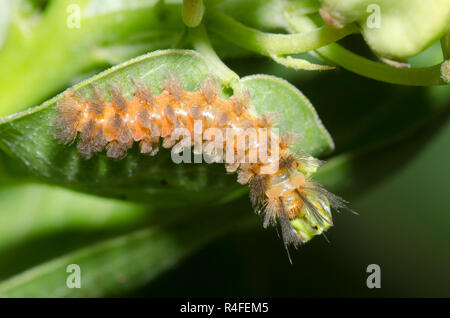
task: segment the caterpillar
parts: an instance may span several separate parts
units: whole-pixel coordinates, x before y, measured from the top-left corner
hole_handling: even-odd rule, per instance
[[[55,137],[65,144],[70,144],[76,141],[78,151],[84,158],[89,159],[95,154],[105,150],[108,157],[119,160],[126,156],[127,152],[135,142],[139,143],[140,152],[144,155],[155,156],[160,147],[169,148],[178,153],[183,149],[180,142],[183,136],[175,133],[179,128],[191,133],[186,145],[195,145],[195,122],[199,120],[204,127],[222,130],[254,129],[259,137],[261,130],[266,128],[268,142],[253,141],[244,143],[243,151],[239,151],[235,137],[227,147],[223,141],[218,142],[212,150],[204,146],[202,152],[210,156],[222,158],[231,153],[233,159],[225,162],[226,173],[237,173],[237,182],[250,185],[250,200],[255,212],[263,217],[263,226],[280,225],[283,240],[286,248],[290,245],[297,246],[326,231],[333,224],[330,207],[338,209],[345,207],[345,202],[339,197],[334,195],[312,179],[310,175],[320,165],[320,161],[300,151],[292,152],[288,147],[295,141],[296,135],[288,133],[277,134],[274,130],[277,118],[272,114],[256,115],[251,112],[249,106],[252,99],[247,91],[237,92],[229,98],[221,98],[218,93],[217,80],[211,77],[204,80],[197,91],[185,91],[175,74],[168,74],[167,79],[161,87],[161,94],[155,95],[142,80],[133,79],[135,87],[132,99],[125,98],[115,82],[109,83],[108,102],[101,94],[97,87],[93,85],[94,96],[90,98],[82,98],[70,90],[66,91],[56,107],[57,111]],[[275,159],[257,160],[253,162],[244,161],[252,150],[263,150],[271,154],[277,153]],[[208,138],[205,133],[200,133],[200,144],[205,144]]]

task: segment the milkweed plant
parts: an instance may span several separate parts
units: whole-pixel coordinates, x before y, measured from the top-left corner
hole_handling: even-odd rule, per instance
[[[33,252],[13,266],[0,260],[0,295],[7,297],[61,297],[121,295],[142,286],[219,236],[240,229],[276,227],[289,257],[314,237],[330,232],[337,211],[352,212],[352,199],[404,165],[446,120],[449,110],[450,4],[448,0],[122,0],[1,0],[0,5],[0,195],[3,210],[0,216],[0,251],[7,251],[19,243],[89,228],[91,235],[72,237],[64,243],[41,241],[42,253]],[[70,264],[83,271],[82,288],[71,288],[66,280]],[[433,107],[408,102],[424,94],[433,95]],[[381,87],[383,96],[366,96],[364,105],[356,103],[354,97],[372,93]],[[363,88],[352,88],[347,76],[355,76]],[[411,95],[412,87],[428,87]],[[236,134],[229,139],[228,130]],[[264,151],[269,157],[259,157]]]

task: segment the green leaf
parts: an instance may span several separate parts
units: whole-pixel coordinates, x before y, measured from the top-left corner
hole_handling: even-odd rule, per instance
[[[0,0],[0,6],[2,9],[0,12],[0,49],[1,49],[3,45],[7,35],[11,18],[12,14],[12,5],[11,7],[12,2],[7,0]]]
[[[441,38],[441,45],[444,58],[446,60],[450,59],[450,27],[449,29],[445,35]]]
[[[93,297],[122,295],[126,292],[141,286],[178,262],[187,255],[213,239],[227,231],[249,225],[249,220],[255,220],[254,215],[241,209],[237,209],[233,206],[224,206],[216,210],[212,218],[210,209],[205,209],[202,215],[197,218],[155,225],[134,232],[101,242],[65,255],[42,264],[0,283],[0,297]],[[75,289],[67,288],[66,281],[70,274],[65,271],[70,263],[80,265],[81,273],[81,289]]]
[[[159,211],[159,217],[170,214],[179,221],[167,223],[156,218],[157,225],[109,240],[101,242],[44,263],[22,274],[17,275],[0,284],[0,295],[4,297],[71,297],[123,295],[153,279],[195,250],[224,232],[236,230],[238,225],[245,226],[251,220],[256,221],[255,217],[249,212],[250,208],[245,199],[214,209],[214,218],[210,218],[211,209],[203,209],[205,214],[200,213],[194,217],[190,217],[191,211],[172,210],[168,211]],[[339,156],[332,160],[319,171],[318,179],[335,189],[348,190],[344,192],[354,196],[388,176],[396,166],[403,165],[420,147],[447,118],[444,112],[402,136],[394,137],[390,142],[349,154]],[[70,289],[66,287],[65,282],[69,274],[65,270],[68,264],[79,264],[82,270],[82,289]],[[71,217],[86,223],[85,217],[73,215]]]
[[[450,114],[450,108],[438,112],[418,125],[385,139],[380,142],[335,156],[323,166],[315,176],[317,180],[328,186],[329,190],[337,192],[348,199],[355,198],[359,195],[368,191],[385,179],[390,177],[394,172],[403,167],[421,151],[427,143],[446,123]]]
[[[249,88],[252,98],[252,106],[257,114],[261,114],[273,112],[277,112],[281,115],[280,120],[277,126],[281,132],[293,132],[304,138],[293,146],[292,149],[296,151],[300,149],[314,156],[320,156],[328,154],[334,149],[334,144],[332,139],[326,130],[309,100],[294,86],[282,79],[273,76],[265,75],[254,75],[246,77],[241,80],[245,87]]]
[[[441,85],[445,83],[441,76],[441,68],[440,61],[437,65],[425,67],[411,68],[400,68],[388,65],[380,62],[376,62],[354,53],[335,43],[333,43],[314,50],[320,57],[330,61],[354,73],[370,78],[389,83],[405,85],[422,86]],[[303,15],[298,15],[298,13],[287,8],[285,16],[290,25],[286,28],[290,33],[305,32],[315,29],[318,25],[322,25],[317,20]],[[327,12],[322,10],[322,15],[324,15],[326,20]],[[384,60],[389,61],[386,57]]]
[[[149,203],[153,205],[180,206],[188,204],[216,204],[228,201],[246,192],[247,188],[239,185],[235,180],[235,176],[227,175],[222,165],[174,164],[170,157],[170,151],[166,150],[154,157],[142,156],[136,148],[130,151],[126,158],[120,161],[113,160],[102,154],[86,161],[80,157],[75,146],[65,146],[58,143],[53,136],[52,121],[56,113],[55,104],[64,96],[60,95],[38,107],[0,120],[0,147],[12,158],[18,159],[33,176],[44,182],[61,185],[77,190],[99,195]],[[155,52],[135,59],[113,68],[75,86],[72,90],[80,93],[84,96],[90,96],[93,92],[90,83],[94,83],[105,97],[110,81],[119,81],[125,96],[130,97],[135,89],[130,78],[141,78],[153,92],[160,92],[160,87],[168,73],[175,73],[186,90],[196,90],[204,78],[214,74],[200,54],[190,51],[168,50]],[[284,81],[271,77],[260,76],[242,80],[242,85],[248,87],[253,97],[251,105],[257,112],[278,111],[282,114],[280,124],[281,130],[291,130],[305,137],[298,146],[318,156],[332,150],[332,142],[308,100],[291,85]]]

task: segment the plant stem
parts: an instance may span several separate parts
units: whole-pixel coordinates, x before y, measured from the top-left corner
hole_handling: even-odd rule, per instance
[[[325,47],[315,50],[319,55],[348,70],[357,74],[380,81],[395,84],[418,86],[425,86],[445,84],[441,78],[441,64],[435,65],[430,67],[418,68],[397,68],[381,63],[370,60],[360,56],[350,51],[335,43],[333,43]]]
[[[218,34],[228,41],[232,42],[241,47],[255,52],[269,56],[301,53],[316,49],[328,44],[336,41],[350,34],[357,32],[356,26],[350,25],[340,29],[336,29],[329,26],[323,26],[308,32],[288,35],[286,34],[279,34],[267,33],[248,27],[216,10],[209,10],[207,17],[207,25],[210,30]]]
[[[350,51],[335,43],[332,43],[328,45],[314,50],[322,57],[350,71],[360,75],[380,81],[395,84],[417,86],[422,86],[441,85],[445,83],[441,76],[441,64],[435,65],[430,67],[418,68],[397,68],[381,63],[373,61],[358,55]],[[296,17],[288,14],[286,17],[289,21],[290,26],[288,29],[289,32],[297,32],[308,31],[310,28],[304,29],[308,24],[303,20],[307,17],[302,16],[300,20]],[[311,27],[313,27],[313,23],[311,19]]]
[[[225,84],[229,85],[234,88],[239,79],[238,75],[226,66],[218,56],[214,50],[209,40],[208,35],[203,24],[195,28],[190,29],[192,44],[195,50],[196,50],[211,64],[212,68],[218,73],[218,77],[225,82]]]

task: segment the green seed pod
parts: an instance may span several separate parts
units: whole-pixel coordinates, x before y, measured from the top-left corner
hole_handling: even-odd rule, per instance
[[[358,23],[362,33],[367,43],[376,54],[387,59],[401,60],[408,57],[416,55],[444,35],[450,25],[450,0],[398,0],[394,1],[390,0],[322,0],[321,15],[327,23],[337,27],[354,22]]]

